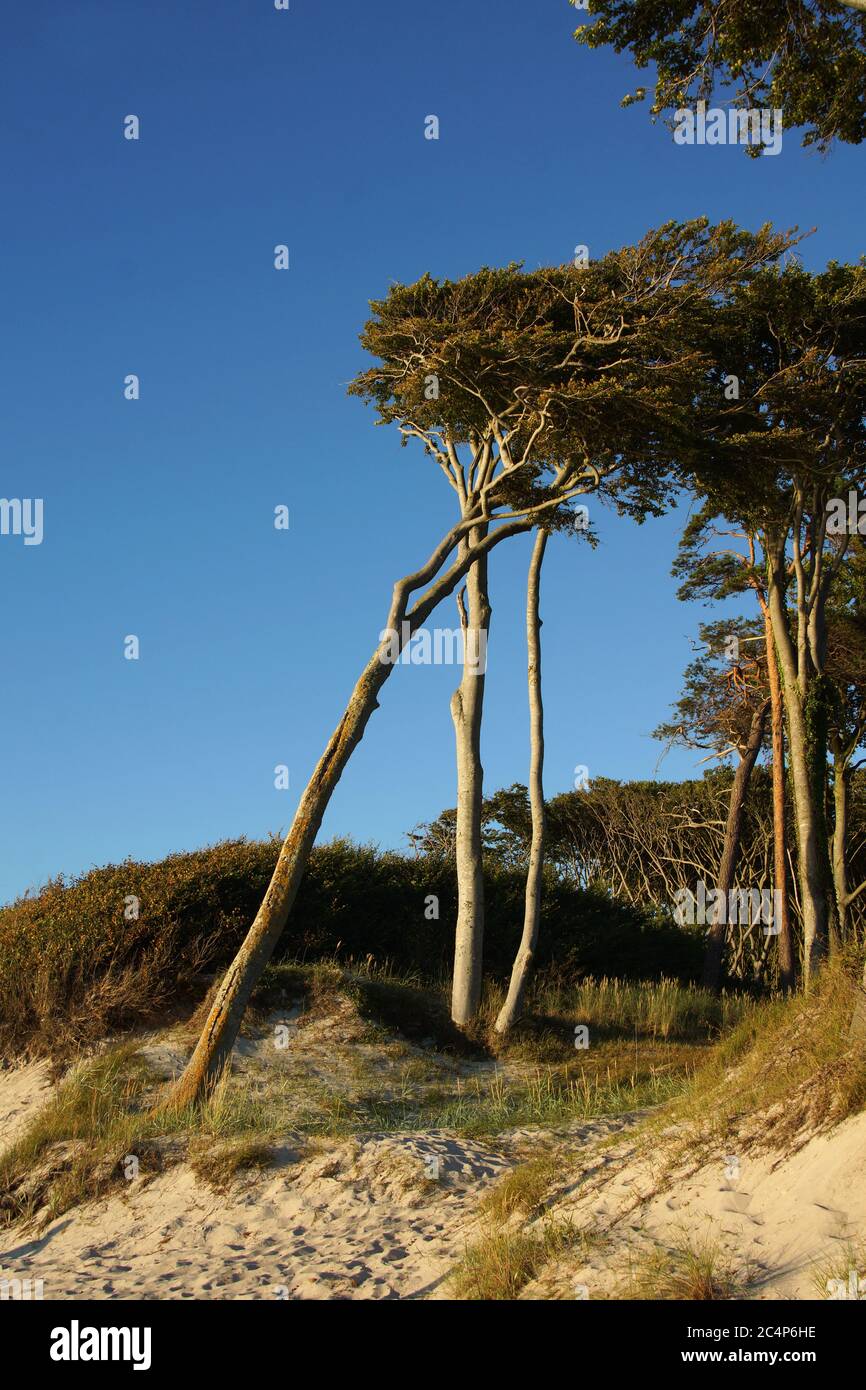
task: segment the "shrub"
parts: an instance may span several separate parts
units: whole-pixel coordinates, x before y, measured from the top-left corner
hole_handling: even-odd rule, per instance
[[[154,1020],[164,1009],[203,989],[202,971],[220,969],[235,953],[260,903],[276,861],[279,843],[240,840],[148,864],[131,861],[96,869],[74,880],[52,880],[39,894],[0,909],[0,1048],[54,1053],[136,1023]],[[450,972],[456,909],[454,866],[436,856],[409,857],[337,839],[314,850],[278,955],[299,960],[368,958],[431,981]],[[574,890],[551,877],[547,881],[537,966],[542,971],[555,961],[559,978],[572,981],[588,974],[640,979],[662,976],[691,979],[700,965],[700,938],[598,891]],[[521,869],[488,864],[485,966],[494,979],[507,979],[522,926],[524,881]],[[432,894],[438,901],[438,919],[429,920],[424,909]],[[129,921],[126,912],[133,897],[140,903],[139,916]]]

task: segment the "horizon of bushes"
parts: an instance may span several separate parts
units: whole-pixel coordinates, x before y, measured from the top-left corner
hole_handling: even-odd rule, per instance
[[[230,961],[261,902],[278,854],[278,840],[254,841],[241,838],[147,863],[130,860],[49,882],[37,893],[0,908],[0,1051],[55,1051],[59,1042],[85,1041],[147,1021],[178,1001],[203,992],[205,977]],[[315,848],[275,960],[368,959],[429,981],[447,976],[451,969],[456,903],[455,866],[440,855],[410,855],[337,839]],[[656,909],[618,901],[600,888],[575,886],[547,871],[537,970],[553,968],[566,982],[590,975],[639,980],[664,976],[688,983],[699,974],[703,950],[701,932],[678,927]],[[485,970],[492,979],[507,979],[521,931],[525,882],[521,866],[500,864],[487,856]]]

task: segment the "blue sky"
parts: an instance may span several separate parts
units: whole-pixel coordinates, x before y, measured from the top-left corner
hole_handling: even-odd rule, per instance
[[[283,828],[383,624],[392,581],[423,560],[453,513],[454,499],[434,465],[381,428],[344,386],[365,363],[357,338],[371,299],[424,273],[454,277],[491,263],[559,264],[584,242],[596,256],[666,219],[697,216],[818,229],[802,248],[809,266],[863,253],[862,151],[806,152],[791,131],[779,157],[750,161],[739,148],[681,148],[639,108],[618,107],[635,78],[627,58],[582,50],[570,37],[580,17],[564,0],[440,0],[434,7],[397,0],[293,0],[287,14],[267,0],[81,0],[10,8],[3,19],[3,185],[2,496],[44,498],[46,531],[41,547],[0,536],[3,637],[0,901],[58,874]],[[649,735],[675,697],[701,611],[678,604],[669,570],[682,517],[636,526],[598,513],[599,550],[555,538],[543,576],[548,793],[569,788],[576,764],[615,778],[653,776],[661,750]],[[333,801],[322,832],[401,846],[407,829],[454,803],[453,739],[448,706],[454,668],[398,668]],[[522,607],[528,541],[498,549],[491,567],[493,616],[483,754],[488,789],[526,779],[527,749]],[[687,776],[695,760],[671,754],[662,774]],[[273,270],[275,244],[290,246],[291,270]],[[140,375],[141,400],[123,400],[126,374]],[[273,506],[290,507],[290,531],[273,530]],[[140,661],[123,659],[125,635],[140,637]],[[141,139],[123,139],[123,118],[139,115]],[[290,790],[274,790],[275,764],[290,767]],[[441,121],[439,142],[423,139],[427,114]],[[454,626],[453,603],[435,621]]]

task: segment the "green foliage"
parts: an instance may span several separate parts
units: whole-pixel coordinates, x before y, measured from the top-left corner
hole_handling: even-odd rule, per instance
[[[757,267],[774,261],[792,242],[766,226],[754,235],[726,222],[713,226],[703,218],[683,223],[671,221],[648,233],[637,245],[621,248],[585,265],[562,265],[527,272],[519,265],[483,269],[458,281],[436,280],[427,274],[412,285],[393,284],[386,299],[372,302],[373,316],[361,334],[362,345],[379,361],[353,381],[350,391],[375,407],[380,424],[398,424],[404,439],[418,438],[448,473],[453,471],[452,451],[468,443],[486,477],[485,447],[499,450],[502,474],[483,489],[486,509],[506,503],[517,511],[543,499],[552,468],[566,466],[584,491],[594,489],[639,518],[663,508],[670,494],[668,470],[681,455],[692,421],[697,381],[704,366],[702,305],[712,296],[746,282]],[[587,466],[599,470],[594,481],[584,486]]]
[[[220,969],[235,953],[265,892],[278,852],[277,844],[237,840],[151,864],[132,862],[97,869],[69,883],[55,879],[37,897],[21,899],[0,911],[0,1042],[4,1047],[51,1052],[154,1018],[164,1009],[203,990],[203,968]],[[450,971],[456,910],[454,865],[438,856],[409,857],[337,840],[314,850],[279,954],[304,960],[369,958],[432,978]],[[665,973],[686,978],[697,970],[700,947],[694,936],[658,921],[654,914],[550,880],[538,966],[555,963],[565,974],[616,974],[645,978]],[[508,977],[522,924],[524,881],[521,869],[488,865],[486,966],[493,977]],[[133,922],[125,919],[125,902],[133,895],[140,900],[140,916]],[[438,898],[439,920],[424,915],[429,899]]]
[[[576,30],[575,38],[592,49],[610,45],[617,53],[628,51],[639,68],[656,65],[656,83],[652,109],[653,115],[678,109],[712,97],[717,87],[734,89],[725,99],[736,107],[781,108],[787,125],[806,127],[803,142],[826,149],[833,140],[859,144],[866,135],[866,15],[841,0],[742,0],[732,5],[723,0],[590,0],[589,11],[593,21]],[[647,90],[642,87],[624,99],[623,106],[644,98]]]
[[[768,697],[768,681],[763,643],[763,622],[729,618],[698,626],[701,644],[698,657],[685,668],[683,691],[674,708],[673,717],[655,729],[653,736],[670,744],[676,743],[690,748],[707,749],[720,756],[729,756],[736,749],[743,750],[747,745],[754,713],[764,705]],[[732,656],[729,642],[732,636],[738,638],[739,650]]]

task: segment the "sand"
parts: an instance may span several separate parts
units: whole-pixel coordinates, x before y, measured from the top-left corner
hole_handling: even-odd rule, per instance
[[[0,1232],[0,1278],[42,1279],[45,1299],[415,1299],[449,1297],[447,1275],[485,1225],[478,1206],[483,1193],[542,1143],[559,1146],[563,1178],[555,1190],[549,1215],[605,1237],[581,1266],[573,1256],[548,1267],[520,1298],[610,1298],[641,1251],[710,1236],[733,1262],[750,1269],[751,1297],[813,1299],[815,1265],[866,1236],[866,1118],[865,1113],[809,1140],[795,1155],[741,1156],[738,1170],[721,1155],[702,1166],[686,1163],[678,1174],[665,1174],[661,1151],[648,1157],[629,1135],[636,1117],[603,1120],[552,1133],[522,1131],[485,1143],[442,1132],[396,1136],[377,1133],[304,1153],[288,1135],[271,1168],[244,1173],[225,1191],[215,1191],[184,1163],[152,1176],[138,1176],[117,1193],[66,1213],[41,1230],[19,1225]],[[46,1066],[37,1064],[0,1072],[0,1143],[7,1144],[50,1093]]]

